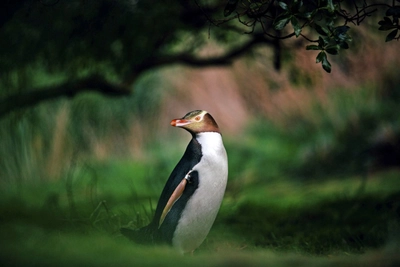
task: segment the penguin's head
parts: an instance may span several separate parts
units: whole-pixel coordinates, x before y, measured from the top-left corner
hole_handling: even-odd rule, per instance
[[[171,125],[175,127],[179,127],[185,129],[194,135],[198,133],[205,132],[220,132],[217,124],[214,119],[207,111],[201,110],[196,110],[188,113],[183,117],[179,119],[175,119],[171,121]]]

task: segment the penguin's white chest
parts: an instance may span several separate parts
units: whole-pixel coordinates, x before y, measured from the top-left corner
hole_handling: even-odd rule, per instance
[[[198,172],[199,182],[198,187],[187,203],[175,230],[172,242],[174,246],[178,248],[181,252],[190,252],[197,248],[204,240],[209,232],[216,217],[222,201],[227,183],[228,171],[228,165],[226,152],[222,142],[222,139],[219,133],[208,132],[199,134],[197,138],[202,147],[202,157],[199,163],[193,167],[193,170]]]

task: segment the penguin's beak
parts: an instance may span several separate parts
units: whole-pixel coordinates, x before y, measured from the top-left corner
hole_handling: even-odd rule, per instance
[[[175,119],[173,120],[172,120],[170,124],[175,127],[182,127],[191,123],[193,122],[191,120],[181,119]]]

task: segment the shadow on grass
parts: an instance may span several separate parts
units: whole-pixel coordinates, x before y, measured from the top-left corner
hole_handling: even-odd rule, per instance
[[[323,200],[315,204],[299,207],[280,208],[274,205],[269,206],[247,202],[242,203],[235,212],[220,219],[218,223],[228,226],[254,245],[280,251],[296,251],[319,255],[324,255],[340,251],[352,253],[364,252],[369,249],[381,247],[393,238],[400,238],[400,191],[383,198],[376,196],[368,195],[350,198],[339,198]]]
[[[216,227],[234,233],[234,239],[240,239],[245,242],[246,246],[267,248],[277,251],[293,251],[316,255],[325,255],[339,251],[351,253],[362,253],[369,249],[375,249],[383,246],[392,239],[400,238],[400,192],[383,197],[370,195],[326,199],[313,204],[294,207],[280,207],[276,205],[260,204],[249,202],[243,202],[232,212],[222,212],[216,223]],[[79,234],[101,233],[113,236],[118,236],[119,227],[125,223],[131,221],[129,213],[115,207],[109,210],[106,206],[99,205],[96,209],[82,209],[71,214],[70,210],[46,202],[42,207],[31,206],[19,199],[14,198],[3,203],[0,215],[0,225],[25,225],[50,231]],[[3,239],[13,239],[11,230],[2,234]],[[23,238],[21,235],[14,238]]]

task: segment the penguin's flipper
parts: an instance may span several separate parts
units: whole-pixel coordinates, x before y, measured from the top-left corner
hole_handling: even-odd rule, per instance
[[[170,211],[175,202],[180,198],[183,193],[188,182],[190,182],[190,174],[192,171],[191,169],[186,175],[178,185],[173,192],[167,202],[167,203],[164,208],[159,221],[159,227],[160,227],[169,211]]]

